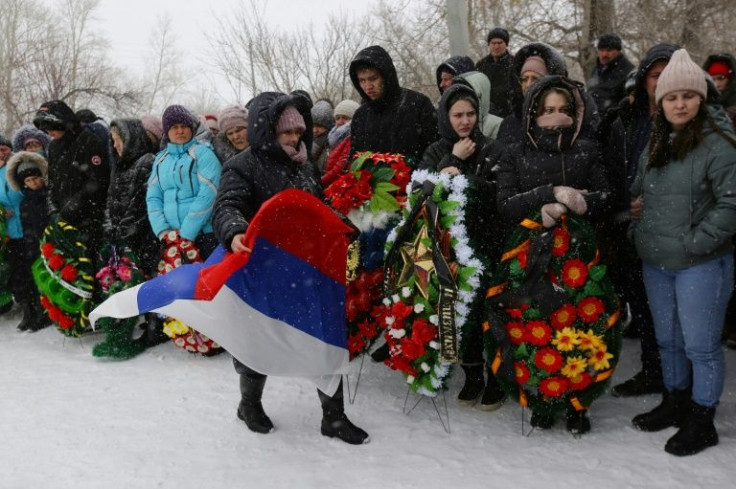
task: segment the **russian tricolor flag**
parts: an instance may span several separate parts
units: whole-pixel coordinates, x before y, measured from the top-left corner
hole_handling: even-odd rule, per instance
[[[93,310],[90,315],[92,325],[100,317],[126,318],[149,312],[155,312],[176,318],[218,342],[236,358],[254,370],[269,375],[311,377],[327,376],[316,382],[325,393],[333,394],[339,383],[339,374],[346,373],[349,359],[345,315],[345,294],[347,251],[356,231],[317,198],[303,191],[291,189],[278,194],[264,203],[248,227],[244,242],[253,252],[232,254],[219,247],[204,264],[184,265],[165,275],[114,295]]]

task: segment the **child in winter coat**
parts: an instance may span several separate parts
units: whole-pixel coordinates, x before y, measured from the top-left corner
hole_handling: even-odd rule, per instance
[[[49,318],[45,315],[40,302],[40,296],[32,278],[31,267],[40,254],[39,243],[48,221],[47,193],[46,184],[48,165],[44,157],[34,152],[22,151],[12,156],[8,162],[7,175],[8,184],[16,191],[22,192],[23,198],[20,204],[20,219],[23,231],[22,242],[22,251],[18,265],[17,279],[20,283],[19,289],[24,292],[17,297],[23,308],[23,318],[18,326],[20,331],[37,331],[49,325]]]

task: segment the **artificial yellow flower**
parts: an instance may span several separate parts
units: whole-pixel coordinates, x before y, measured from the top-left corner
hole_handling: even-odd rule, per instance
[[[570,379],[574,379],[581,375],[585,370],[587,366],[587,361],[585,357],[579,356],[573,357],[567,357],[565,366],[561,369],[561,373],[565,376]]]
[[[170,318],[164,322],[163,332],[170,338],[174,338],[181,335],[185,334],[189,332],[189,327],[180,321]]]
[[[561,330],[556,332],[555,339],[552,340],[552,344],[555,345],[558,350],[563,351],[569,351],[573,350],[576,346],[580,344],[580,340],[577,331],[573,328],[564,328]]]
[[[578,336],[580,340],[578,347],[581,350],[587,351],[596,350],[600,348],[605,345],[601,337],[595,334],[591,328],[586,333],[580,332],[579,331]]]
[[[613,354],[607,352],[607,345],[601,345],[601,347],[597,349],[588,351],[589,363],[596,371],[606,370],[610,368],[609,359],[613,358]]]

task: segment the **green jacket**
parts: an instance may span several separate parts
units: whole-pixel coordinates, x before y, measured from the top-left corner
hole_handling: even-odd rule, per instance
[[[674,160],[664,167],[644,172],[648,161],[649,148],[645,149],[639,163],[638,173],[631,189],[632,199],[643,196],[644,206],[641,220],[634,224],[634,241],[639,255],[644,262],[674,270],[685,268],[711,260],[731,252],[733,248],[731,237],[736,233],[736,148],[707,124],[704,128],[704,141],[688,154],[683,161]],[[733,129],[723,110],[707,107],[719,127],[729,134],[734,135]]]

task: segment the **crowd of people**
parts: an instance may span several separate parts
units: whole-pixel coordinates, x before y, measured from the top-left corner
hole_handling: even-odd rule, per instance
[[[49,325],[30,268],[40,254],[39,241],[47,224],[62,220],[78,229],[91,258],[101,264],[104,245],[124,246],[134,250],[140,267],[149,278],[162,272],[162,245],[192,247],[205,259],[219,243],[232,252],[249,251],[242,240],[249,223],[264,202],[284,189],[297,188],[322,198],[323,190],[348,170],[352,155],[361,151],[402,154],[418,168],[473,178],[493,200],[485,215],[470,217],[503,237],[522,219],[540,211],[544,227],[552,228],[568,211],[585,217],[596,226],[603,256],[630,319],[626,332],[641,341],[641,371],[610,390],[615,397],[662,394],[661,404],[631,421],[642,432],[678,427],[664,449],[677,456],[696,453],[719,442],[713,419],[723,390],[725,369],[722,342],[736,348],[736,305],[729,302],[734,285],[733,236],[736,231],[736,61],[730,54],[711,54],[700,68],[680,46],[665,42],[650,47],[636,67],[624,56],[622,38],[612,33],[599,36],[597,63],[586,83],[570,79],[564,56],[545,42],[528,43],[512,55],[508,30],[496,26],[487,35],[488,55],[476,63],[467,56],[448,57],[436,70],[439,107],[418,92],[402,87],[391,56],[380,46],[366,47],[346,67],[360,101],[313,100],[306,91],[260,93],[245,105],[226,106],[218,113],[198,116],[179,104],[167,107],[161,117],[117,118],[108,124],[88,109],[75,112],[62,100],[42,103],[31,123],[16,130],[11,140],[0,136],[0,199],[9,239],[5,244],[13,299],[24,311],[18,330],[34,332]],[[481,324],[461,359],[466,381],[457,398],[462,405],[494,409],[505,399],[483,354]],[[275,429],[260,401],[267,377],[236,360],[242,397],[236,413],[253,432],[267,433]],[[341,386],[333,397],[318,392],[323,409],[322,434],[353,444],[367,443],[369,435],[346,418]],[[151,314],[139,342],[150,348],[165,340],[160,319]],[[568,415],[568,430],[579,432],[591,430],[585,411]],[[543,430],[553,425],[550,416],[532,416],[532,425]],[[0,305],[0,314],[9,312],[13,300]]]

